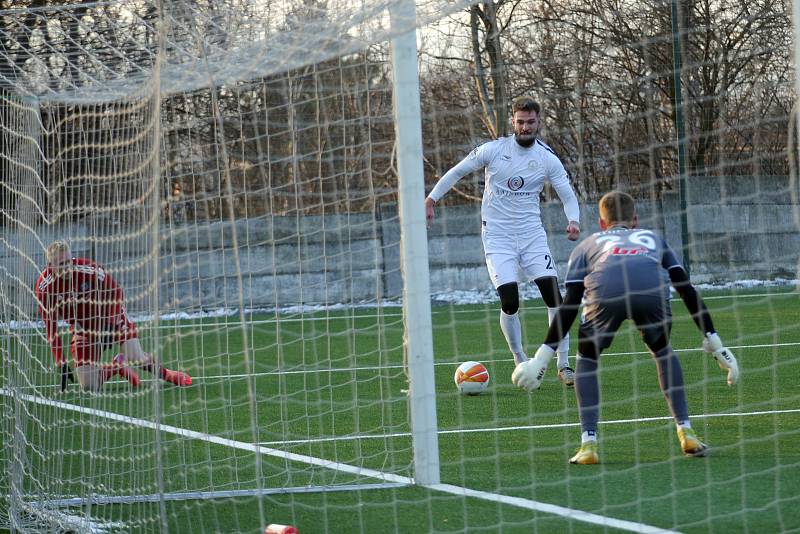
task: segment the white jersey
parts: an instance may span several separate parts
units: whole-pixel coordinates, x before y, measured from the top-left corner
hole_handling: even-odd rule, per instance
[[[546,182],[551,183],[562,202],[567,220],[579,222],[579,207],[577,198],[569,182],[569,177],[560,160],[549,146],[537,139],[531,147],[521,147],[512,135],[480,145],[441,178],[429,195],[432,200],[437,201],[462,177],[481,168],[485,168],[485,187],[482,202],[481,214],[484,225],[490,228],[523,235],[542,229],[539,201],[540,195]]]

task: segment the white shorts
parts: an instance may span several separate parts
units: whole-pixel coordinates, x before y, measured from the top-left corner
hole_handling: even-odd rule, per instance
[[[488,232],[484,226],[482,233],[482,237],[487,268],[492,282],[495,288],[508,283],[518,282],[520,269],[524,274],[525,278],[529,281],[544,277],[557,277],[557,271],[549,248],[546,234],[543,228],[525,236],[514,235],[497,232]]]

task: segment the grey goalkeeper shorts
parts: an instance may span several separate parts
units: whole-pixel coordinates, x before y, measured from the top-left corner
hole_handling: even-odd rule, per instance
[[[663,336],[669,339],[672,321],[672,315],[669,301],[665,299],[663,295],[645,294],[634,294],[613,298],[607,298],[585,303],[579,331],[579,339],[584,340],[593,340],[599,352],[610,346],[622,323],[627,319],[632,320],[641,333],[643,340],[649,347]]]

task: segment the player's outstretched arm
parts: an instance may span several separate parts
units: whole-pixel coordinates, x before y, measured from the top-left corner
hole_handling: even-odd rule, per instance
[[[430,228],[432,224],[434,217],[434,209],[435,201],[429,197],[425,197],[425,212],[427,224],[428,228]]]
[[[549,364],[555,354],[555,350],[547,345],[542,344],[536,352],[533,358],[519,364],[515,368],[512,374],[512,383],[520,388],[530,392],[536,390],[540,387]]]
[[[709,312],[704,302],[692,284],[685,270],[680,266],[675,266],[668,271],[671,282],[676,291],[679,295],[701,333],[715,332],[714,326]]]
[[[68,381],[74,383],[75,379],[71,366],[66,361],[61,364],[60,368],[61,386],[61,392],[65,391],[67,387]]]
[[[703,348],[705,352],[712,354],[721,369],[727,370],[727,383],[732,386],[738,382],[740,374],[738,363],[732,352],[724,346],[715,328],[709,312],[703,300],[691,283],[688,276],[682,267],[677,266],[669,270],[669,275],[673,285],[683,301],[698,328],[704,336],[703,343]]]
[[[534,357],[525,362],[518,364],[512,374],[512,383],[529,392],[536,390],[540,387],[544,376],[560,342],[566,335],[577,317],[585,286],[581,283],[568,284],[564,299],[551,324],[544,342],[535,353]]]
[[[52,354],[58,370],[59,371],[61,391],[65,391],[69,382],[75,382],[75,378],[71,366],[63,357],[62,342],[57,329],[57,321],[52,318],[43,307],[39,307],[40,315],[44,321],[47,341],[50,345]]]
[[[558,177],[551,180],[553,186],[563,205],[565,214],[568,220],[568,224],[566,228],[567,238],[572,241],[577,241],[580,236],[580,212],[579,203],[576,195],[570,184],[568,175],[559,162],[558,166],[559,170],[557,172]]]
[[[558,345],[561,341],[568,333],[578,315],[585,288],[583,282],[571,282],[566,285],[566,291],[562,302],[558,309],[554,318],[549,328],[543,343],[556,350]]]
[[[485,152],[479,147],[471,152],[468,156],[445,173],[437,182],[425,200],[426,218],[429,228],[432,222],[434,214],[433,206],[464,176],[480,169],[486,164],[482,155]]]
[[[577,241],[580,236],[580,226],[578,222],[570,220],[568,223],[566,230],[567,238],[572,241]]]

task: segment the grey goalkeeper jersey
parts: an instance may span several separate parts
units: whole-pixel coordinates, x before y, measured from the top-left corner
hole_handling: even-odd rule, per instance
[[[593,234],[581,242],[573,251],[570,257],[565,284],[582,282],[585,288],[584,299],[586,303],[615,299],[632,294],[661,296],[668,299],[670,282],[668,272],[672,268],[683,268],[676,255],[663,238],[650,230],[616,227],[606,231]]]

